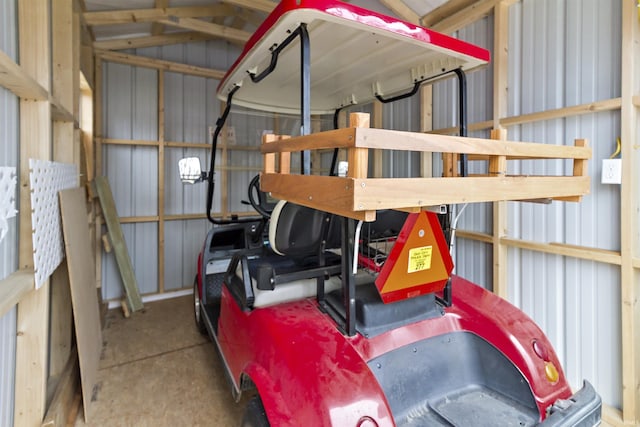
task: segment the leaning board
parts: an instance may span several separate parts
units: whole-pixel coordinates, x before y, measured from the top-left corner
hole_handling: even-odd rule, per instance
[[[97,382],[97,373],[102,346],[102,342],[98,303],[95,279],[95,261],[93,255],[93,250],[90,240],[85,192],[84,188],[77,188],[59,192],[66,256],[67,258],[79,361],[85,421],[88,423],[93,390]]]

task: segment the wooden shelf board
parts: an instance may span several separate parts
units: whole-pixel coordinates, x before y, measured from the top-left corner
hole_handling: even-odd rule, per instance
[[[591,148],[571,146],[494,140],[475,138],[411,132],[395,131],[383,129],[363,128],[346,128],[282,140],[262,145],[261,149],[262,153],[271,153],[333,148],[365,148],[428,152],[462,153],[477,155],[505,156],[509,159],[591,159],[592,152]]]
[[[320,176],[309,176],[266,173],[261,175],[261,185],[263,191],[271,192],[274,197],[287,200],[317,209],[358,219],[375,218],[370,212],[382,209],[394,209],[417,208],[446,204],[565,197],[584,195],[589,191],[589,177],[492,177],[438,178],[367,178],[361,179]]]

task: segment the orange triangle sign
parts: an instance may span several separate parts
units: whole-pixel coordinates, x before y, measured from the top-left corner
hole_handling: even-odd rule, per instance
[[[409,215],[392,249],[375,282],[383,302],[387,303],[443,290],[453,268],[453,264],[446,241],[436,214],[426,211]]]

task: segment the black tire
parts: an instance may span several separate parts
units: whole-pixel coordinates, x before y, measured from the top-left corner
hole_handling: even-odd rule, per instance
[[[261,400],[259,396],[254,396],[248,403],[246,407],[242,422],[241,427],[271,427],[267,417]]]
[[[194,281],[193,295],[194,305],[194,317],[197,329],[202,335],[207,335],[207,331],[204,322],[202,314],[202,304],[198,290],[198,278],[196,274]]]

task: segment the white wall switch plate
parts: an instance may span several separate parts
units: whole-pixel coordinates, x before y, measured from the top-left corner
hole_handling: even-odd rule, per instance
[[[621,159],[603,159],[602,164],[602,173],[601,180],[602,184],[621,184],[622,180],[622,166]]]

